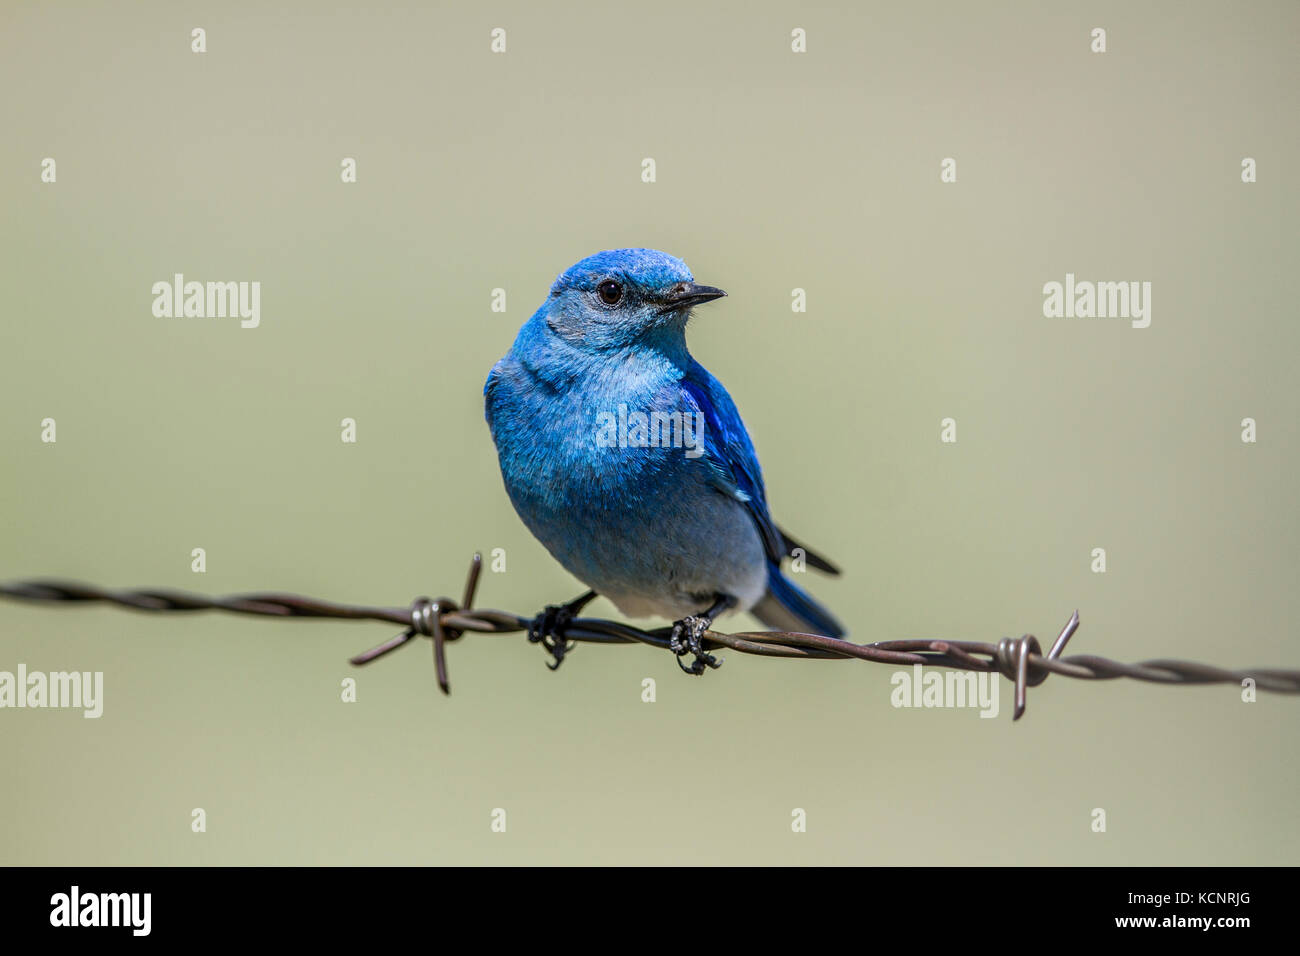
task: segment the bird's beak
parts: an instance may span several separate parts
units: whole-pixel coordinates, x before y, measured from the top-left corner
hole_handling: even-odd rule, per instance
[[[677,311],[691,307],[726,296],[726,292],[718,288],[692,282],[677,283],[668,289],[661,299],[662,305],[661,312]]]

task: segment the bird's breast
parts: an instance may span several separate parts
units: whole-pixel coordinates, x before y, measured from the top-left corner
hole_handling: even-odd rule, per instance
[[[748,602],[766,574],[762,546],[752,520],[740,503],[717,491],[705,455],[702,417],[674,382],[630,381],[624,376],[590,377],[579,386],[563,389],[531,380],[515,371],[497,377],[488,387],[488,414],[507,490],[516,509],[531,531],[566,568],[599,592],[625,596],[639,594],[662,607],[696,605],[696,594],[731,593]]]

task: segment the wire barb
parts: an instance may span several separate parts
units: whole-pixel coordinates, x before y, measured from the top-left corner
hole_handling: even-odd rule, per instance
[[[617,621],[574,616],[595,596],[589,592],[568,605],[553,606],[533,617],[473,607],[483,563],[477,552],[471,562],[460,605],[448,598],[417,597],[407,608],[390,608],[340,604],[294,595],[269,593],[216,597],[159,589],[109,590],[74,582],[39,580],[0,583],[0,596],[23,601],[50,603],[105,603],[140,611],[182,612],[215,611],[261,616],[386,621],[403,627],[403,632],[349,659],[354,666],[367,665],[419,637],[431,638],[437,682],[444,694],[450,694],[445,645],[468,633],[526,633],[532,643],[541,643],[554,659],[553,670],[576,643],[628,644],[639,643],[676,653],[683,643],[671,627],[645,630]],[[1163,659],[1128,664],[1090,655],[1060,656],[1080,625],[1076,609],[1045,656],[1033,634],[1003,639],[997,643],[937,640],[894,640],[861,645],[820,635],[775,631],[723,633],[704,628],[697,636],[700,653],[725,647],[746,654],[788,659],[859,660],[896,665],[918,665],[1000,673],[1013,682],[1015,691],[1014,720],[1025,713],[1027,692],[1054,674],[1081,680],[1131,679],[1160,684],[1241,684],[1250,679],[1259,690],[1300,695],[1300,670],[1265,668],[1230,670],[1195,662]],[[549,611],[576,607],[547,635],[537,636],[539,623]]]

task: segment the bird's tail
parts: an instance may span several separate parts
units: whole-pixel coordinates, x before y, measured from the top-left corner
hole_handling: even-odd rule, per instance
[[[770,564],[768,590],[762,599],[750,610],[759,621],[775,629],[813,633],[836,638],[843,638],[847,632],[834,616],[799,587],[782,574],[778,565]]]

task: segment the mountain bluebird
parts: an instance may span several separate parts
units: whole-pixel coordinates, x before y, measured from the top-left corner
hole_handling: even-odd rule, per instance
[[[718,662],[702,650],[701,639],[715,617],[726,611],[748,611],[770,627],[841,637],[845,631],[832,615],[782,573],[781,560],[799,549],[806,564],[833,575],[837,569],[783,532],[769,514],[760,466],[744,425],[727,390],[686,350],[685,329],[693,307],[726,295],[722,290],[697,283],[682,260],[649,248],[604,251],[580,261],[557,278],[543,304],[521,328],[509,353],[494,366],[484,387],[486,413],[509,498],[527,527],[565,568],[593,589],[566,605],[549,607],[530,631],[560,662],[564,650],[563,627],[599,592],[629,616],[657,615],[674,621],[671,645],[685,671],[698,674]],[[681,661],[687,652],[693,655],[689,669]]]

